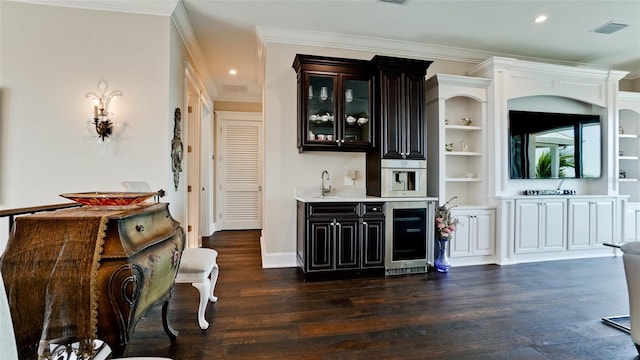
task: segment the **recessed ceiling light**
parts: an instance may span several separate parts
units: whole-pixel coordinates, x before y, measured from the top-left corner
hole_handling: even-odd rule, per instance
[[[537,16],[534,21],[536,22],[534,23],[541,23],[547,20],[547,16],[545,15],[539,15],[541,16]]]
[[[238,72],[234,69],[230,69],[229,72],[230,75],[236,75],[237,73]]]

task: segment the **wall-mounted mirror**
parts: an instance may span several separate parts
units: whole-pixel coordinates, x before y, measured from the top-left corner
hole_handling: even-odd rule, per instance
[[[601,174],[601,127],[599,115],[536,112],[509,110],[509,119],[510,179],[583,178],[599,178]]]

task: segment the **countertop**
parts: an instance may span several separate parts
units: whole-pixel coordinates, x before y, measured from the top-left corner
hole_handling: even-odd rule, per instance
[[[403,202],[426,201],[437,201],[438,199],[434,197],[387,197],[363,196],[352,195],[340,196],[307,196],[299,195],[301,196],[296,196],[296,200],[307,203],[318,202]]]

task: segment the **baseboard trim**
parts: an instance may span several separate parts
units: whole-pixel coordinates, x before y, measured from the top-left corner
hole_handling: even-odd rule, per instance
[[[260,242],[262,262],[262,268],[282,268],[297,267],[296,253],[266,253],[264,247],[262,233],[260,237]]]

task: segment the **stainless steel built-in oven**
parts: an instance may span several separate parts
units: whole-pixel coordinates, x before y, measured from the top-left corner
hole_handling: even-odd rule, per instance
[[[385,202],[386,225],[385,250],[385,269],[386,275],[395,275],[417,273],[423,273],[427,271],[429,265],[433,263],[434,230],[430,220],[434,218],[435,205],[433,201],[399,201]]]

